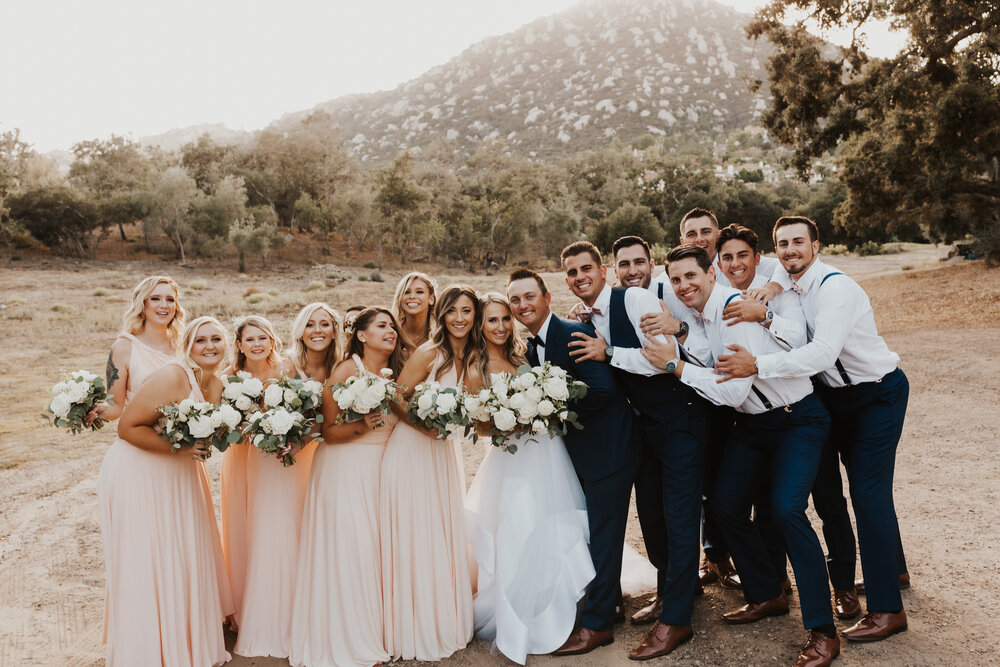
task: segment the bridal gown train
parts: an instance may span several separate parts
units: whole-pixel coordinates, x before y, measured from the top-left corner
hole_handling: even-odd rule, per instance
[[[494,642],[497,648],[510,659],[523,665],[528,654],[547,654],[560,647],[573,630],[578,604],[595,572],[588,549],[589,531],[584,495],[562,439],[544,434],[519,437],[514,455],[490,445],[467,494],[467,515],[478,568],[477,591],[474,602],[476,636]]]

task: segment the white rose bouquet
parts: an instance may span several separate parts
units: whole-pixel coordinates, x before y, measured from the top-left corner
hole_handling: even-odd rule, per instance
[[[211,440],[216,437],[218,426],[213,423],[213,415],[216,411],[216,407],[209,402],[197,401],[187,398],[178,403],[173,403],[157,408],[162,415],[158,423],[157,429],[165,440],[170,444],[171,450],[175,453],[183,447],[192,447],[197,440]]]
[[[103,401],[110,402],[111,397],[106,392],[105,382],[100,376],[85,370],[78,371],[64,375],[62,380],[51,388],[52,398],[42,415],[53,426],[69,428],[74,434],[79,434],[87,426],[85,418],[98,402]],[[88,426],[92,430],[98,430],[107,423],[105,419],[97,418]]]
[[[465,407],[471,421],[466,433],[475,443],[480,438],[485,438],[493,445],[511,453],[517,452],[517,444],[512,441],[527,430],[518,420],[518,415],[510,405],[511,396],[517,392],[514,384],[516,377],[508,373],[502,373],[495,376],[490,387],[480,391],[478,395],[470,395],[465,398]]]
[[[225,377],[221,403],[229,405],[241,413],[244,418],[255,411],[259,403],[264,390],[264,385],[262,381],[254,377],[248,371],[239,371],[234,375]]]
[[[385,368],[377,375],[362,369],[358,374],[332,386],[332,397],[341,410],[336,423],[342,423],[356,421],[373,412],[387,413],[391,403],[397,402],[398,385],[391,380],[393,370]]]
[[[286,467],[295,463],[294,451],[321,435],[313,429],[324,420],[320,411],[323,387],[319,381],[285,377],[268,384],[263,391],[263,408],[247,417],[243,435],[250,438],[252,444],[266,453],[276,455]]]
[[[406,406],[409,423],[437,432],[439,440],[464,433],[470,422],[465,406],[466,394],[455,387],[445,387],[434,381],[426,381],[417,385],[413,395]]]

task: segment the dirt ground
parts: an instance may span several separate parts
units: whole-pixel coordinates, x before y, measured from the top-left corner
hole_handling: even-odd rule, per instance
[[[272,273],[250,276],[216,274],[210,265],[181,269],[166,262],[21,264],[4,261],[0,267],[0,470],[0,667],[27,665],[102,665],[104,564],[97,522],[96,477],[112,434],[111,430],[75,437],[39,424],[37,416],[58,373],[85,367],[100,373],[132,285],[148,273],[170,272],[185,286],[184,303],[192,314],[218,313],[225,319],[244,311],[265,312],[285,332],[300,305],[324,298],[340,309],[356,302],[388,302],[400,272],[386,272],[386,283],[361,282],[352,276],[364,271],[342,267],[272,267]],[[903,593],[910,630],[883,643],[844,646],[839,665],[983,665],[1000,663],[992,615],[1000,605],[1000,459],[995,455],[1000,418],[996,405],[1000,390],[1000,270],[989,270],[977,262],[935,263],[932,248],[873,258],[835,257],[828,261],[860,279],[872,299],[881,331],[899,356],[911,383],[910,405],[896,466],[896,505],[913,586]],[[738,627],[723,626],[719,614],[742,603],[739,593],[710,586],[694,605],[695,640],[651,664],[740,665],[791,664],[804,639],[796,596],[791,616]],[[627,651],[644,637],[644,629],[627,624],[617,626],[615,643],[581,658],[530,657],[530,665],[625,665]],[[442,662],[454,666],[508,663],[481,641]],[[481,289],[502,286],[503,276],[441,277],[441,285],[461,279]],[[549,274],[557,312],[564,312],[572,301],[559,275]],[[287,665],[286,660],[234,658],[232,665]],[[465,462],[468,481],[475,472],[480,452],[470,451]],[[641,551],[638,523],[630,523],[629,541]],[[217,492],[218,456],[211,464]],[[244,297],[251,286],[261,293]],[[629,612],[641,601],[630,600]]]

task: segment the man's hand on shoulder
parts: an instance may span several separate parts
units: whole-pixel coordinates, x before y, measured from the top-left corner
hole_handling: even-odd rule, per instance
[[[750,322],[755,323],[764,321],[768,310],[767,306],[762,303],[752,300],[742,299],[744,300],[735,300],[726,306],[723,312],[723,319],[726,320],[727,326],[731,326],[741,322]]]
[[[590,336],[585,333],[577,331],[572,333],[572,339],[568,344],[570,356],[578,363],[587,360],[592,360],[600,362],[604,362],[608,360],[605,351],[608,345],[599,332],[595,332],[594,336]]]

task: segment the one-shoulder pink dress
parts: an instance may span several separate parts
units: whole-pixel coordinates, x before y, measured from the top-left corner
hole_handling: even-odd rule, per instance
[[[380,515],[384,613],[384,633],[387,651],[395,659],[440,660],[465,647],[473,636],[473,601],[464,507],[464,475],[455,443],[433,438],[402,421],[396,426],[386,446],[381,472]],[[445,386],[458,386],[456,371],[452,368],[438,380]],[[441,360],[437,360],[431,373],[432,379]]]
[[[234,611],[205,464],[194,460],[187,452],[165,453],[146,451],[117,438],[107,452],[98,479],[98,503],[107,574],[106,637],[108,666],[162,665],[172,667],[220,665],[231,659],[225,648],[222,627],[224,616]],[[165,365],[153,355],[158,352],[134,340],[129,368],[131,386],[136,387],[155,369]],[[191,400],[204,400],[191,371],[186,369],[191,385]]]
[[[303,518],[292,621],[292,647],[290,663],[297,667],[366,667],[391,660],[383,640],[382,584],[379,521],[380,470],[386,443],[399,419],[391,413],[385,416],[385,427],[368,431],[348,442],[336,444],[320,443],[314,456]],[[355,355],[354,360],[359,369],[364,369],[362,361]]]

